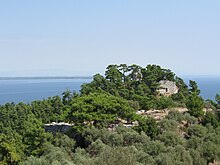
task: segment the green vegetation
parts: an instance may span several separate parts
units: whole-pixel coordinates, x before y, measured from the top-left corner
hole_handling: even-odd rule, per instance
[[[15,165],[19,164],[28,165],[48,165],[52,164],[69,165],[136,165],[155,164],[164,165],[168,164],[191,165],[205,165],[211,162],[220,161],[220,95],[216,94],[216,101],[209,100],[205,101],[199,96],[200,91],[195,81],[190,81],[189,87],[169,69],[164,69],[156,65],[149,65],[144,68],[136,65],[127,66],[125,63],[120,65],[109,65],[106,70],[105,75],[96,74],[91,83],[83,84],[80,93],[65,91],[62,95],[62,97],[56,96],[40,101],[34,101],[30,104],[18,103],[20,104],[9,103],[0,106],[0,164],[8,164]],[[179,92],[168,96],[164,95],[159,92],[161,80],[176,82]],[[46,132],[44,128],[46,124],[53,122],[65,122],[71,124],[71,129],[64,132]],[[152,110],[155,109],[160,110],[161,113],[169,113],[157,121],[153,116],[141,115],[136,112],[139,110]],[[183,113],[174,109],[187,107],[188,111]],[[204,112],[204,108],[210,109]]]
[[[68,122],[73,122],[78,125],[80,124],[81,125],[85,123],[89,123],[92,122],[94,126],[102,126],[100,127],[106,126],[110,124],[116,120],[118,118],[120,118],[128,120],[132,120],[136,117],[134,109],[130,106],[128,101],[122,98],[114,96],[109,94],[101,93],[91,93],[85,96],[77,97],[71,101],[70,106],[71,107],[66,118]]]
[[[189,89],[190,93],[189,98],[186,104],[186,105],[189,110],[189,112],[192,116],[199,117],[204,115],[203,109],[204,107],[204,102],[201,96],[199,96],[200,92],[200,90],[199,90],[197,85],[195,81],[190,81],[189,87],[190,86],[191,88]]]
[[[164,69],[157,65],[148,65],[147,67],[143,68],[137,65],[127,66],[125,63],[120,65],[109,65],[107,68],[104,76],[97,74],[93,77],[93,81],[90,83],[82,85],[81,94],[83,95],[87,95],[90,93],[107,93],[129,100],[137,101],[139,104],[141,109],[145,109],[146,110],[154,108],[157,109],[163,109],[174,106],[178,101],[179,105],[186,103],[184,99],[190,94],[189,93],[187,87],[184,83],[182,79],[175,77],[175,75],[172,71],[168,69]],[[158,97],[158,93],[157,89],[159,89],[159,82],[162,80],[167,80],[176,82],[181,92],[172,97],[177,99],[172,99],[165,97]]]

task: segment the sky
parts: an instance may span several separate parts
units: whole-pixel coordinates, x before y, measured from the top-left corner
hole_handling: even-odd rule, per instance
[[[182,1],[172,0],[70,0],[0,0],[0,77],[9,76],[91,76],[97,73],[103,74],[107,65],[125,63],[129,65],[136,64],[144,67],[149,64],[157,64],[165,68],[171,69],[178,75],[220,75],[220,0],[186,0]]]

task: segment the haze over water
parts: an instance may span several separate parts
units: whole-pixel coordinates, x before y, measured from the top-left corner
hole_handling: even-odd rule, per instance
[[[41,100],[45,98],[52,97],[57,95],[61,96],[62,93],[66,90],[74,91],[79,92],[80,88],[83,83],[86,83],[91,81],[91,79],[26,79],[27,80],[23,79],[19,80],[0,80],[0,104],[4,104],[8,102],[16,102],[14,103],[22,102],[29,103],[32,101],[37,100]]]
[[[14,102],[16,103],[21,102],[30,103],[31,101],[44,99],[58,95],[61,96],[61,95],[65,90],[76,91],[78,92],[80,89],[82,84],[85,83],[92,81],[92,79],[21,79],[17,80],[16,79],[12,80],[0,80],[0,104],[4,104],[8,102]],[[215,96],[218,92],[220,95],[220,77],[216,78],[206,77],[186,77],[188,78],[184,78],[185,83],[189,84],[188,83],[190,79],[196,81],[201,91],[201,96],[205,99],[210,99],[215,100]]]

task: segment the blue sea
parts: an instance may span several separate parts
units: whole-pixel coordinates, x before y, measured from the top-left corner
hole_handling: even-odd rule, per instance
[[[217,77],[189,77],[183,78],[185,82],[188,86],[189,82],[189,80],[191,80],[196,81],[199,88],[201,92],[200,94],[205,100],[208,99],[215,100],[215,96],[216,94],[220,94],[220,78],[219,76]]]
[[[91,79],[21,79],[17,80],[13,79],[14,80],[0,80],[0,104],[4,104],[8,102],[12,102],[17,103],[21,102],[30,103],[31,101],[38,100],[42,100],[42,99],[58,95],[61,96],[63,92],[67,90],[74,91],[78,92],[80,90],[81,86],[83,83],[87,83],[91,81]]]
[[[75,91],[79,91],[82,84],[85,83],[91,82],[92,79],[26,79],[16,80],[12,79],[14,80],[0,80],[0,104],[4,104],[8,102],[12,102],[16,103],[21,102],[29,103],[34,100],[40,100],[57,95],[61,96],[62,93],[66,90]],[[201,91],[201,96],[205,99],[210,99],[214,100],[217,93],[220,94],[220,77],[216,78],[212,78],[208,77],[201,78],[191,77],[188,77],[183,79],[188,85],[189,80],[193,80],[197,82],[199,87]]]

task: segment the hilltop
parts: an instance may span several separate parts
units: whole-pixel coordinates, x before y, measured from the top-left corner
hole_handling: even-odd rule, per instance
[[[17,104],[9,103],[0,106],[0,164],[22,164],[26,165],[55,164],[111,165],[158,164],[162,165],[169,164],[206,165],[210,163],[215,163],[220,160],[220,115],[219,111],[220,105],[220,95],[216,95],[216,101],[204,101],[200,95],[200,91],[195,81],[190,81],[189,86],[186,85],[181,78],[177,77],[171,70],[162,68],[157,65],[149,65],[142,67],[135,65],[127,66],[125,63],[120,65],[109,65],[106,69],[105,75],[95,74],[91,83],[83,84],[79,93],[68,91],[63,92],[62,97],[58,96],[49,97],[48,99],[34,101],[29,104],[21,103]],[[62,129],[46,129],[52,126],[62,127]],[[203,108],[211,109],[205,113]]]

